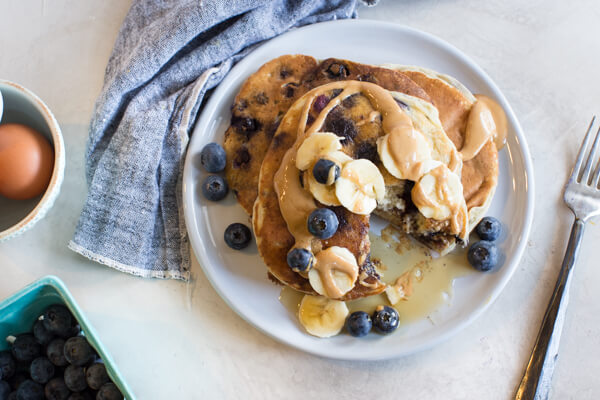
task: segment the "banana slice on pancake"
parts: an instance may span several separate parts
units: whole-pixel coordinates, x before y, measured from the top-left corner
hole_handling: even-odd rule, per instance
[[[370,161],[365,159],[356,159],[345,164],[335,185],[335,189],[336,195],[341,204],[350,211],[356,214],[364,215],[368,215],[373,212],[377,206],[377,201],[381,201],[385,195],[385,185],[383,177],[377,166]]]
[[[321,296],[305,295],[301,301],[299,311],[299,321],[309,334],[322,338],[325,338],[337,335],[342,330],[349,311],[346,305],[343,301],[334,300]]]
[[[347,248],[336,246],[332,246],[318,253],[316,257],[316,266],[309,271],[308,276],[309,281],[313,289],[319,294],[331,298],[339,298],[348,292],[354,287],[358,274],[358,265],[355,257]],[[351,272],[338,269],[335,265],[322,265],[330,263],[332,259],[351,267]],[[332,293],[333,289],[338,293]]]

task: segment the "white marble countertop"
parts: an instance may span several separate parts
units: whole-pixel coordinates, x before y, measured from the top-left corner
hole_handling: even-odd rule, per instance
[[[360,18],[392,21],[436,34],[464,51],[489,73],[507,97],[523,127],[533,156],[537,191],[534,224],[524,258],[511,281],[494,304],[477,321],[446,342],[434,348],[402,359],[373,363],[331,361],[308,355],[280,344],[255,330],[229,309],[212,288],[196,262],[193,267],[194,281],[190,284],[172,281],[146,280],[129,276],[87,260],[66,249],[85,199],[84,150],[91,111],[102,84],[104,68],[129,2],[121,0],[4,0],[0,2],[0,77],[21,83],[42,97],[54,112],[63,130],[67,156],[65,179],[60,196],[46,218],[22,236],[0,244],[0,300],[40,277],[52,273],[63,279],[90,320],[139,399],[254,398],[340,398],[511,399],[527,361],[562,260],[572,216],[561,200],[562,186],[592,113],[600,111],[600,23],[600,3],[594,0],[504,0],[406,1],[382,0],[376,8],[360,8]],[[592,222],[586,232],[574,279],[552,394],[554,399],[594,399],[600,397],[600,303],[597,296],[600,285],[600,270],[594,257],[595,245],[600,238],[600,227]]]

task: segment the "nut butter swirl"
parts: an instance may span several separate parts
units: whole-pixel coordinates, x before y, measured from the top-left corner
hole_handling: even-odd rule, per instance
[[[469,115],[466,129],[465,142],[460,152],[462,157],[463,161],[467,161],[475,157],[486,143],[492,139],[499,151],[504,145],[506,140],[507,126],[506,116],[500,105],[492,99],[483,95],[475,95],[476,100],[471,109]]]

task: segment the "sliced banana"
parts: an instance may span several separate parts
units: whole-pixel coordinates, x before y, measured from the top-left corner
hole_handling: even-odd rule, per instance
[[[342,146],[340,137],[330,132],[315,132],[304,140],[298,149],[296,157],[296,167],[302,171],[306,170],[313,166],[318,159],[325,155],[341,150]]]
[[[344,302],[330,299],[320,296],[305,295],[301,301],[299,311],[299,321],[309,334],[322,338],[330,337],[338,334],[342,329],[349,311]]]
[[[308,174],[308,186],[309,190],[313,195],[316,200],[323,204],[333,206],[339,206],[341,204],[337,197],[336,192],[335,185],[327,185],[317,182],[311,170]],[[352,158],[341,151],[336,151],[319,158],[325,158],[334,162],[342,169],[347,162],[352,161]]]
[[[390,147],[390,136],[389,134],[379,138],[377,142],[378,153],[383,164],[386,169],[390,174],[399,179],[407,179],[415,181],[426,172],[443,163],[432,159],[429,145],[425,138],[418,131],[413,130],[413,136],[406,139],[408,144],[416,150],[411,152],[404,157],[400,154],[401,159],[396,159],[392,154]]]
[[[412,195],[413,201],[421,213],[427,218],[432,218],[438,220],[445,220],[451,217],[454,210],[460,207],[464,201],[462,184],[460,178],[449,170],[446,166],[441,165],[427,173],[417,182],[413,188]]]
[[[357,159],[349,162],[345,164],[335,185],[336,195],[341,204],[350,211],[357,214],[366,215],[370,214],[377,206],[377,200],[381,201],[385,195],[385,185],[383,177],[380,171],[371,161],[364,159]]]
[[[314,267],[309,271],[308,276],[309,282],[314,290],[318,293],[329,298],[340,298],[354,287],[358,274],[359,267],[355,257],[347,248],[337,246],[333,246],[317,253]]]

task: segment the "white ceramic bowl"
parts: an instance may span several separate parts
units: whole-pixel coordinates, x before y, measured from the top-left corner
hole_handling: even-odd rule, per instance
[[[65,150],[61,130],[53,114],[44,102],[29,90],[15,83],[0,79],[0,123],[20,123],[32,127],[47,137],[53,147],[55,155],[53,171],[49,185],[43,194],[30,200],[11,200],[0,196],[0,242],[16,236],[30,229],[38,221],[44,217],[53,204],[59,193],[64,176],[65,160]]]

